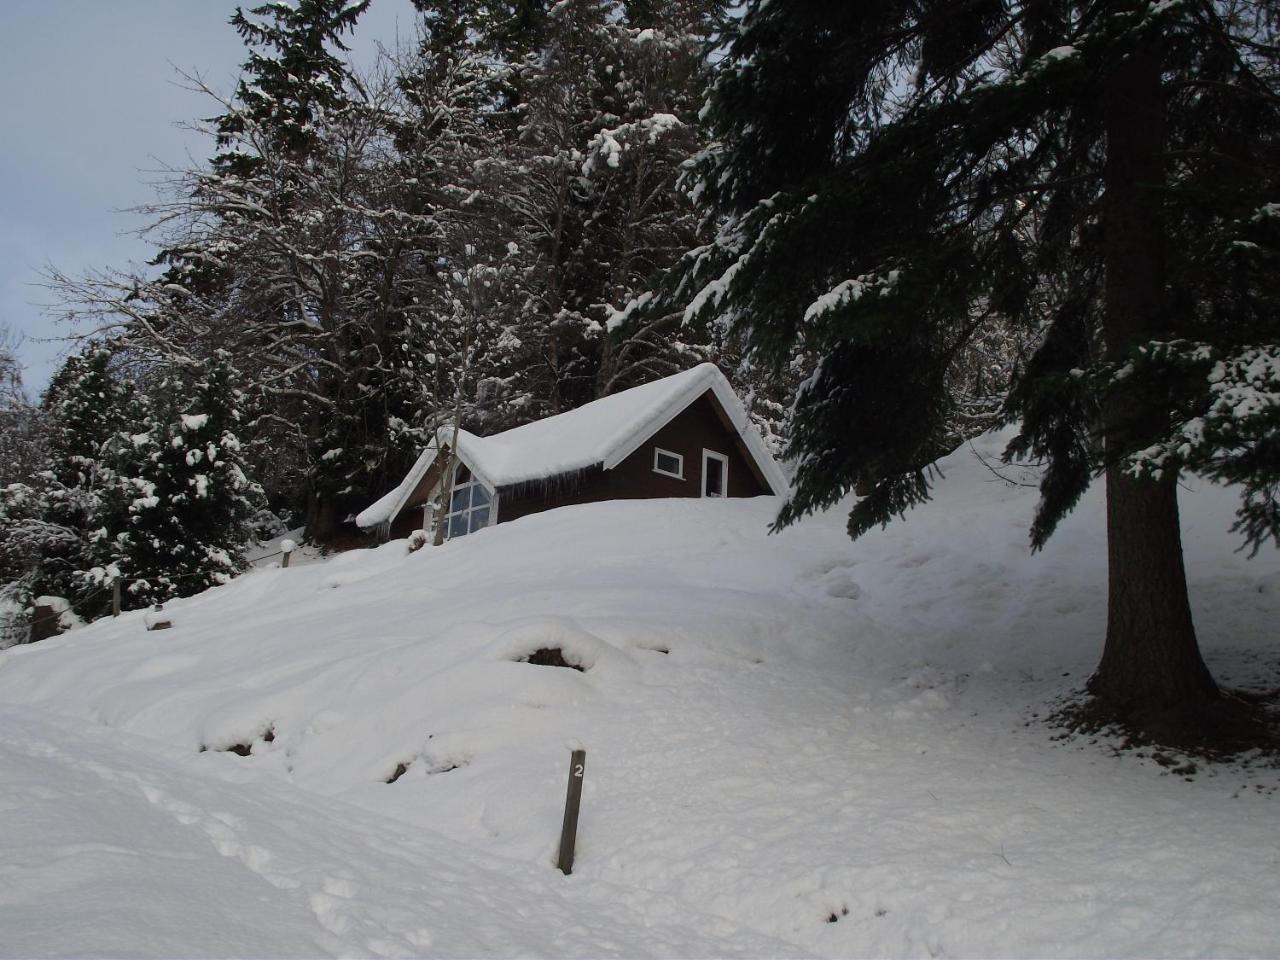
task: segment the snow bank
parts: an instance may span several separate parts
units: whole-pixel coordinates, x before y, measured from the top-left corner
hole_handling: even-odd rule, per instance
[[[1152,759],[1055,741],[1032,717],[1054,697],[1079,687],[1097,659],[1106,616],[1101,497],[1091,493],[1040,555],[1025,547],[1036,491],[999,480],[979,460],[1002,446],[993,436],[948,458],[936,499],[887,529],[849,543],[840,510],[769,537],[775,499],[599,503],[540,514],[409,555],[400,541],[310,566],[256,570],[224,587],[166,605],[181,627],[150,634],[136,612],[0,656],[0,786],[15,802],[0,841],[0,954],[544,955],[1109,956],[1264,956],[1280,941],[1274,858],[1278,774],[1202,772],[1188,780]],[[1223,680],[1245,682],[1277,663],[1280,563],[1273,552],[1249,561],[1226,532],[1236,498],[1207,485],[1182,498],[1194,609],[1209,665]],[[577,858],[571,878],[554,871],[570,740],[589,749]],[[558,648],[577,670],[523,661],[541,648]]]

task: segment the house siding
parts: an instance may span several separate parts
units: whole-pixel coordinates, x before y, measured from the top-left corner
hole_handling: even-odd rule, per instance
[[[728,497],[753,497],[771,492],[755,466],[743,452],[739,436],[709,390],[652,436],[611,471],[611,490],[614,499],[665,497],[700,497],[702,493],[702,451],[706,449],[728,458]],[[684,460],[684,480],[679,480],[653,471],[654,447],[681,455]]]
[[[544,484],[532,484],[500,491],[498,522],[502,523],[530,514],[562,506],[607,500],[682,497],[700,497],[702,490],[702,452],[705,448],[728,458],[728,496],[733,497],[752,497],[770,493],[767,483],[744,451],[739,436],[709,390],[649,438],[612,470],[592,469],[577,475],[558,477]],[[655,447],[683,456],[684,475],[682,480],[653,471]]]
[[[390,530],[390,538],[399,539],[407,537],[416,530],[424,529],[424,508],[432,490],[437,483],[441,470],[441,462],[437,461],[427,471],[393,521]]]
[[[559,507],[615,499],[610,472],[595,467],[576,474],[561,475],[545,481],[504,488],[499,491],[498,523],[504,523],[531,514]]]

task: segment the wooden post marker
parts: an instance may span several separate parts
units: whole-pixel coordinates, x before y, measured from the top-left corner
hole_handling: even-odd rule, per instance
[[[281,569],[287,569],[289,566],[292,552],[296,549],[296,543],[291,539],[286,539],[281,542],[281,552],[282,556],[281,565]]]
[[[585,767],[585,749],[573,749],[571,757],[566,802],[557,866],[566,875],[571,874],[574,857],[581,796]]]
[[[113,617],[118,617],[121,612],[121,596],[120,577],[118,576],[113,578],[112,583],[112,613]]]

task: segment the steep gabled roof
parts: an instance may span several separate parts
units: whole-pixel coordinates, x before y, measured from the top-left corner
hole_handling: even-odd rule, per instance
[[[568,412],[483,438],[461,429],[458,434],[458,455],[479,479],[493,489],[540,480],[597,466],[612,469],[709,389],[741,437],[749,455],[775,493],[785,493],[788,481],[763,443],[727,380],[713,364],[704,363],[687,371],[608,396]],[[367,530],[394,519],[430,468],[442,444],[447,447],[453,437],[452,427],[442,427],[399,486],[357,516],[357,524]]]

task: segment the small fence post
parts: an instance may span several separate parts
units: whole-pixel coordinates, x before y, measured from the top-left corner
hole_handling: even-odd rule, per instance
[[[121,594],[120,577],[117,576],[112,579],[112,613],[113,617],[118,617],[121,612]]]
[[[281,569],[286,569],[289,567],[291,555],[296,547],[296,543],[291,539],[286,539],[282,541],[280,546],[282,555],[281,565]]]
[[[557,866],[566,875],[571,875],[576,843],[576,836],[585,766],[585,749],[573,749],[571,756],[566,802]]]

